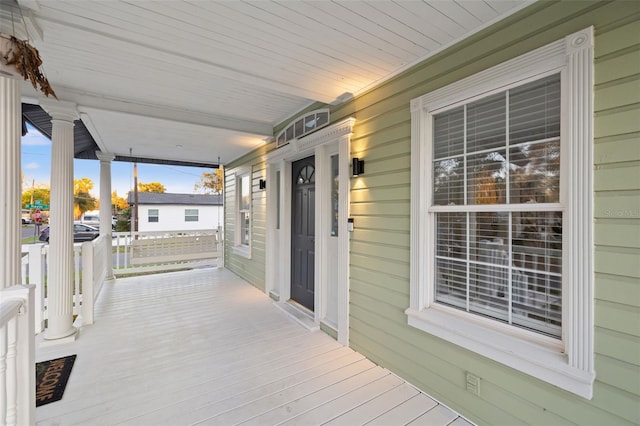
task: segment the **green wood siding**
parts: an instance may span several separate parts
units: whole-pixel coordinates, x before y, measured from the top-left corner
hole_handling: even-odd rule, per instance
[[[356,229],[350,236],[350,345],[381,365],[386,367],[478,424],[514,425],[525,424],[559,425],[563,424],[604,425],[640,424],[640,52],[640,2],[547,1],[535,4],[411,68],[396,77],[342,105],[332,107],[331,122],[356,117],[351,153],[366,160],[366,174],[351,180],[351,216],[355,218]],[[409,104],[411,99],[555,41],[592,24],[595,28],[595,139],[594,143],[595,287],[595,368],[597,373],[593,399],[589,401],[442,340],[407,325],[405,310],[409,306],[410,150],[411,125]],[[256,285],[264,288],[264,253],[257,248],[264,247],[264,195],[254,190],[254,259],[235,259],[227,247],[227,266]],[[259,151],[231,165],[252,164],[255,179],[264,173]],[[471,372],[481,378],[479,397],[465,390],[465,372]],[[234,232],[233,215],[226,215],[227,242]],[[227,181],[227,200],[233,201],[233,182]]]
[[[350,298],[350,337],[352,346],[380,364],[390,369],[480,424],[640,424],[640,328],[640,225],[640,4],[631,2],[604,3],[588,2],[539,3],[445,51],[333,111],[333,121],[351,115],[357,119],[352,142],[352,153],[366,159],[367,173],[352,181],[350,214],[355,218],[356,230],[351,236]],[[554,41],[590,25],[595,25],[595,161],[594,168],[596,301],[596,381],[593,400],[588,401],[441,340],[408,326],[405,311],[409,301],[410,126],[409,102],[413,98]],[[470,371],[481,377],[481,393],[478,397],[465,390],[465,371]]]
[[[241,158],[225,167],[225,267],[232,271],[258,288],[264,291],[265,287],[265,261],[266,209],[266,191],[259,190],[259,179],[266,179],[266,171],[263,157],[267,150],[266,146]],[[235,175],[239,167],[247,167],[249,165],[251,169],[251,260],[234,252],[235,233],[238,228],[236,224],[236,188]]]

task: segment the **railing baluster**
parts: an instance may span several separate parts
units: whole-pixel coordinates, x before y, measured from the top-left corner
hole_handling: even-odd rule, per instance
[[[74,245],[74,260],[75,264],[74,285],[74,294],[73,298],[74,302],[73,311],[74,315],[81,315],[81,300],[80,302],[81,294],[81,270],[82,272],[81,263],[81,248]]]
[[[0,389],[6,390],[5,395],[0,396],[0,426],[6,426],[7,408],[7,397],[5,396],[9,391],[7,384],[7,337],[7,327],[0,325]]]
[[[6,406],[6,424],[9,426],[14,426],[17,422],[17,396],[18,388],[16,348],[17,342],[17,316],[12,318],[7,325],[7,345],[6,362],[7,366],[6,383],[6,395],[7,399]]]

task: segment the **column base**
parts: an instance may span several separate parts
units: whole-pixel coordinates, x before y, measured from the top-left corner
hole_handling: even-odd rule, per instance
[[[79,330],[77,328],[73,327],[69,333],[63,335],[57,336],[51,336],[47,335],[47,331],[44,332],[43,338],[40,344],[40,347],[45,347],[74,342],[77,338],[79,334]]]

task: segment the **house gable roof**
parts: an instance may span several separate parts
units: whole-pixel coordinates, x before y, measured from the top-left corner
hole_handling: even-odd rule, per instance
[[[193,194],[171,193],[138,192],[138,205],[204,205],[223,206],[223,196],[220,194],[210,195],[212,194]],[[128,193],[128,203],[131,205],[135,204],[133,191]]]

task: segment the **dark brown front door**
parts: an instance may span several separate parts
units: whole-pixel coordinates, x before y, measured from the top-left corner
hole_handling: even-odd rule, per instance
[[[292,163],[292,218],[291,299],[312,310],[314,309],[314,271],[315,219],[315,162],[313,156]]]

